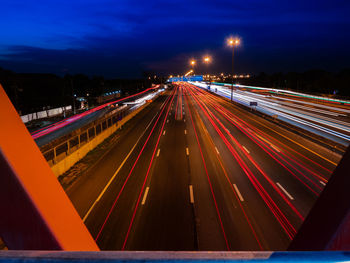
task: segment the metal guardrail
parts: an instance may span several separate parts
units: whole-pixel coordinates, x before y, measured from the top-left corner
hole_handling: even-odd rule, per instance
[[[77,134],[73,132],[74,135],[60,143],[47,150],[42,153],[44,157],[47,161],[50,166],[52,166],[65,158],[93,139],[102,132],[113,125],[114,125],[123,118],[126,114],[131,112],[128,108],[123,108],[106,114],[103,118],[96,121],[81,128],[81,131]]]

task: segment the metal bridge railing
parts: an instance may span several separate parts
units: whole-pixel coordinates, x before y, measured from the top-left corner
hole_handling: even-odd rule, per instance
[[[93,139],[102,132],[114,125],[120,120],[128,113],[131,112],[127,109],[124,108],[118,111],[109,113],[106,116],[99,120],[82,128],[80,133],[76,134],[62,142],[49,149],[44,151],[43,154],[49,165],[52,166],[65,158]]]

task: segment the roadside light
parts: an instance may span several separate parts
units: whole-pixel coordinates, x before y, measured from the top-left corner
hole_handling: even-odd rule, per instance
[[[211,61],[211,57],[207,56],[206,55],[203,59],[204,63],[210,63]]]

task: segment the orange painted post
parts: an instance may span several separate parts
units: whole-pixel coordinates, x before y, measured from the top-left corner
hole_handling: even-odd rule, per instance
[[[0,86],[0,215],[0,235],[9,249],[63,250],[78,251],[99,251],[98,247],[64,191],[20,118],[1,85]]]

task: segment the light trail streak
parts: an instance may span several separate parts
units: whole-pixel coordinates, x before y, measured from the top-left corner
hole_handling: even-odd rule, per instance
[[[269,88],[260,87],[248,86],[236,84],[233,86],[237,87],[251,89],[263,90],[267,91],[271,91],[284,94],[284,93],[295,96],[299,96],[301,97],[315,99],[322,100],[328,102],[333,102],[338,103],[349,104],[350,106],[350,101],[346,100],[342,100],[329,98],[319,97],[321,96],[315,96],[298,92],[286,90]],[[216,84],[222,85],[224,86],[231,87],[231,84],[223,83],[217,83],[213,82]]]

